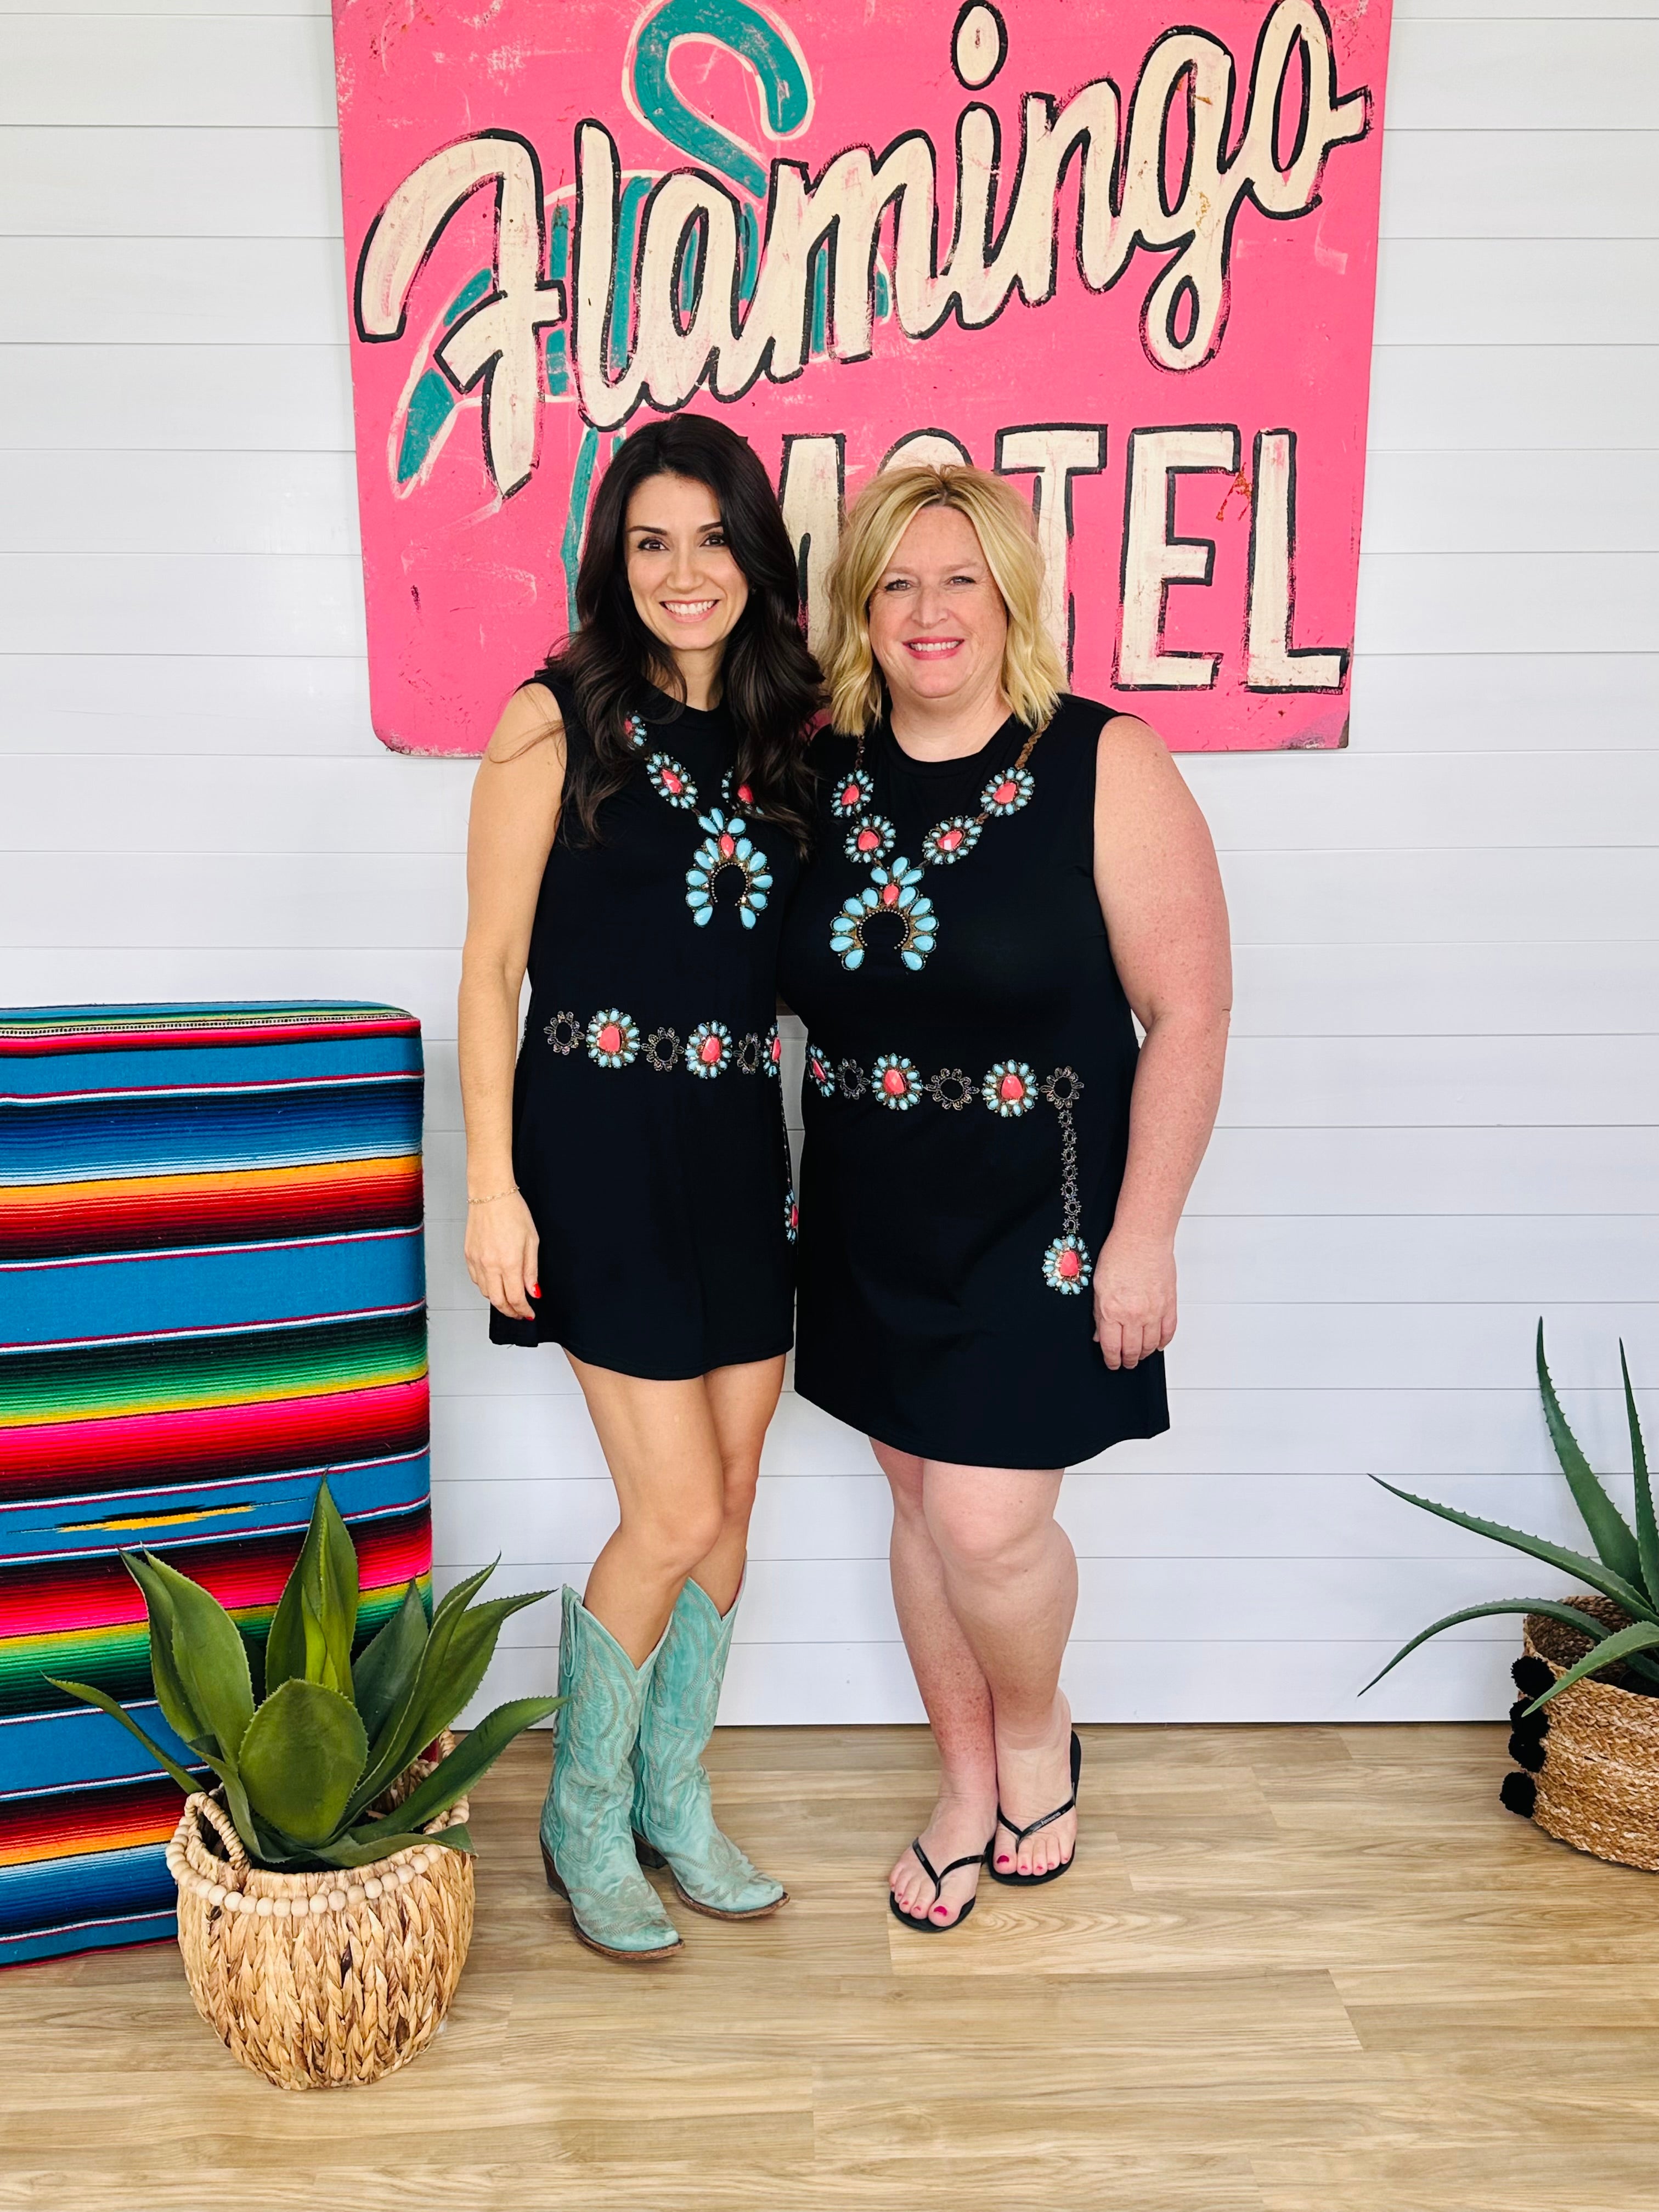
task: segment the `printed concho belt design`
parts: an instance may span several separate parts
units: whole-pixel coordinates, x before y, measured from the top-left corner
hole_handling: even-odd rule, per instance
[[[925,1078],[908,1057],[899,1054],[882,1054],[868,1067],[851,1057],[836,1061],[809,1042],[806,1053],[806,1075],[824,1098],[852,1101],[871,1097],[890,1111],[906,1113],[926,1100],[949,1112],[963,1111],[976,1102],[1001,1120],[1022,1119],[1044,1100],[1054,1111],[1060,1128],[1061,1234],[1047,1247],[1042,1263],[1044,1280],[1062,1295],[1081,1295],[1092,1278],[1092,1257],[1081,1236],[1081,1207],[1073,1109],[1083,1089],[1082,1080],[1070,1066],[1059,1067],[1040,1080],[1029,1063],[1012,1059],[995,1063],[978,1079],[959,1068],[945,1068]]]
[[[595,1065],[606,1069],[623,1069],[639,1062],[658,1073],[682,1069],[705,1081],[715,1080],[732,1067],[744,1074],[763,1073],[775,1080],[781,1072],[781,1040],[775,1024],[763,1035],[750,1031],[735,1038],[728,1025],[714,1018],[698,1023],[684,1039],[672,1026],[659,1026],[642,1036],[638,1023],[624,1011],[613,1007],[599,1012],[585,1022],[573,1012],[561,1011],[546,1022],[543,1033],[548,1046],[560,1057],[572,1057],[580,1048]],[[798,1204],[792,1180],[787,1182],[783,1225],[788,1243],[796,1243],[799,1221]],[[790,1158],[781,1083],[776,1092],[785,1163]]]
[[[684,1039],[672,1026],[658,1027],[642,1036],[639,1024],[624,1011],[613,1007],[598,1012],[585,1022],[572,1012],[560,1012],[544,1024],[544,1037],[556,1055],[568,1057],[583,1047],[591,1060],[605,1068],[624,1068],[639,1060],[655,1072],[666,1073],[680,1067],[704,1080],[715,1079],[732,1066],[745,1073],[763,1073],[775,1079],[781,1072],[782,1044],[775,1024],[763,1035],[751,1032],[735,1038],[728,1026],[719,1020],[706,1020],[693,1027]]]

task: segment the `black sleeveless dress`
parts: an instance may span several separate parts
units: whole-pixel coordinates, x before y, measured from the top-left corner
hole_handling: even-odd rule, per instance
[[[539,1231],[539,1295],[531,1322],[490,1311],[489,1334],[497,1344],[558,1342],[585,1362],[640,1377],[679,1379],[787,1352],[791,1340],[794,1210],[783,1120],[775,969],[781,917],[799,870],[793,842],[769,830],[734,780],[735,738],[725,710],[696,711],[652,694],[661,712],[633,725],[637,763],[629,783],[599,810],[600,843],[581,845],[573,814],[562,812],[538,895],[528,962],[532,998],[514,1078],[514,1172]],[[589,742],[568,689],[554,684],[572,760]]]
[[[883,725],[870,734],[860,787],[851,740],[821,737],[814,751],[822,775],[817,847],[787,917],[781,957],[781,995],[807,1024],[795,1389],[811,1402],[892,1447],[949,1462],[1036,1468],[1072,1465],[1124,1438],[1155,1436],[1168,1426],[1163,1355],[1111,1371],[1092,1339],[1091,1267],[1111,1224],[1124,1167],[1138,1045],[1092,879],[1096,747],[1109,710],[1068,696],[1019,768],[1029,732],[1012,719],[974,756],[939,763],[910,760]]]

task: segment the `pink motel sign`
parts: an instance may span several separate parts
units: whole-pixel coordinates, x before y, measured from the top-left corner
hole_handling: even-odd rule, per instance
[[[595,479],[630,428],[687,407],[718,413],[750,441],[777,483],[813,612],[847,499],[895,456],[968,457],[1029,491],[1048,562],[1048,619],[1080,691],[1143,713],[1178,750],[1333,747],[1345,741],[1360,526],[1389,0],[1197,0],[1177,14],[1170,0],[772,0],[334,1],[357,455],[374,724],[386,745],[422,754],[481,750],[505,697],[569,628],[575,569]]]

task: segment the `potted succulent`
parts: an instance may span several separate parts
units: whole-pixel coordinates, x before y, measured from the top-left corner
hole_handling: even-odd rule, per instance
[[[1523,1654],[1511,1670],[1521,1697],[1511,1708],[1510,1750],[1520,1770],[1504,1778],[1503,1803],[1558,1838],[1603,1858],[1652,1870],[1659,1868],[1659,1533],[1643,1436],[1622,1344],[1620,1349],[1634,1475],[1634,1526],[1627,1522],[1590,1466],[1564,1415],[1546,1362],[1542,1321],[1536,1339],[1537,1374],[1545,1416],[1558,1461],[1594,1547],[1593,1556],[1382,1484],[1407,1502],[1571,1574],[1589,1585],[1590,1595],[1500,1600],[1450,1613],[1413,1638],[1372,1680],[1378,1680],[1426,1639],[1463,1621],[1506,1613],[1524,1614]]]
[[[249,1648],[228,1613],[207,1590],[147,1550],[120,1554],[147,1603],[153,1682],[163,1717],[218,1781],[210,1795],[103,1690],[65,1680],[57,1686],[118,1718],[187,1795],[167,1861],[179,1887],[179,1938],[196,2007],[242,2063],[288,2089],[371,2081],[408,2063],[436,2033],[465,1961],[472,1925],[473,1883],[465,1796],[515,1735],[555,1711],[557,1698],[522,1698],[498,1706],[458,1742],[449,1725],[480,1686],[504,1620],[547,1592],[472,1603],[491,1567],[458,1584],[428,1618],[416,1586],[354,1660],[359,1589],[356,1549],[324,1480],[319,1484],[306,1540],[270,1623],[257,1701]]]

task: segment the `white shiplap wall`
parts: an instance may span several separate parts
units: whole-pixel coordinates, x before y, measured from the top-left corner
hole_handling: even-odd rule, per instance
[[[1069,1682],[1080,1714],[1100,1718],[1456,1717],[1498,1711],[1513,1635],[1502,1622],[1431,1648],[1359,1709],[1352,1693],[1395,1643],[1434,1613],[1541,1579],[1376,1491],[1370,1471],[1572,1540],[1528,1378],[1533,1318],[1547,1312],[1559,1374],[1596,1453],[1621,1457],[1614,1338],[1622,1330],[1659,1417],[1659,912],[1653,848],[1659,814],[1659,21],[1654,0],[1593,0],[1595,15],[1510,0],[1398,0],[1389,109],[1371,447],[1352,747],[1342,754],[1186,759],[1221,847],[1239,949],[1236,1039],[1220,1127],[1182,1236],[1185,1322],[1172,1360],[1174,1431],[1067,1481],[1065,1513],[1085,1564]],[[603,1468],[561,1358],[493,1353],[458,1255],[462,1164],[453,1035],[468,766],[388,756],[366,717],[329,27],[320,0],[39,11],[0,3],[0,1001],[301,993],[385,995],[419,1012],[429,1048],[428,1180],[437,1552],[447,1574],[504,1549],[503,1587],[578,1578],[611,1522]],[[885,1589],[884,1492],[860,1440],[787,1398],[774,1431],[726,1716],[737,1720],[888,1720],[915,1712]],[[515,1620],[492,1690],[550,1686],[553,1607]]]

